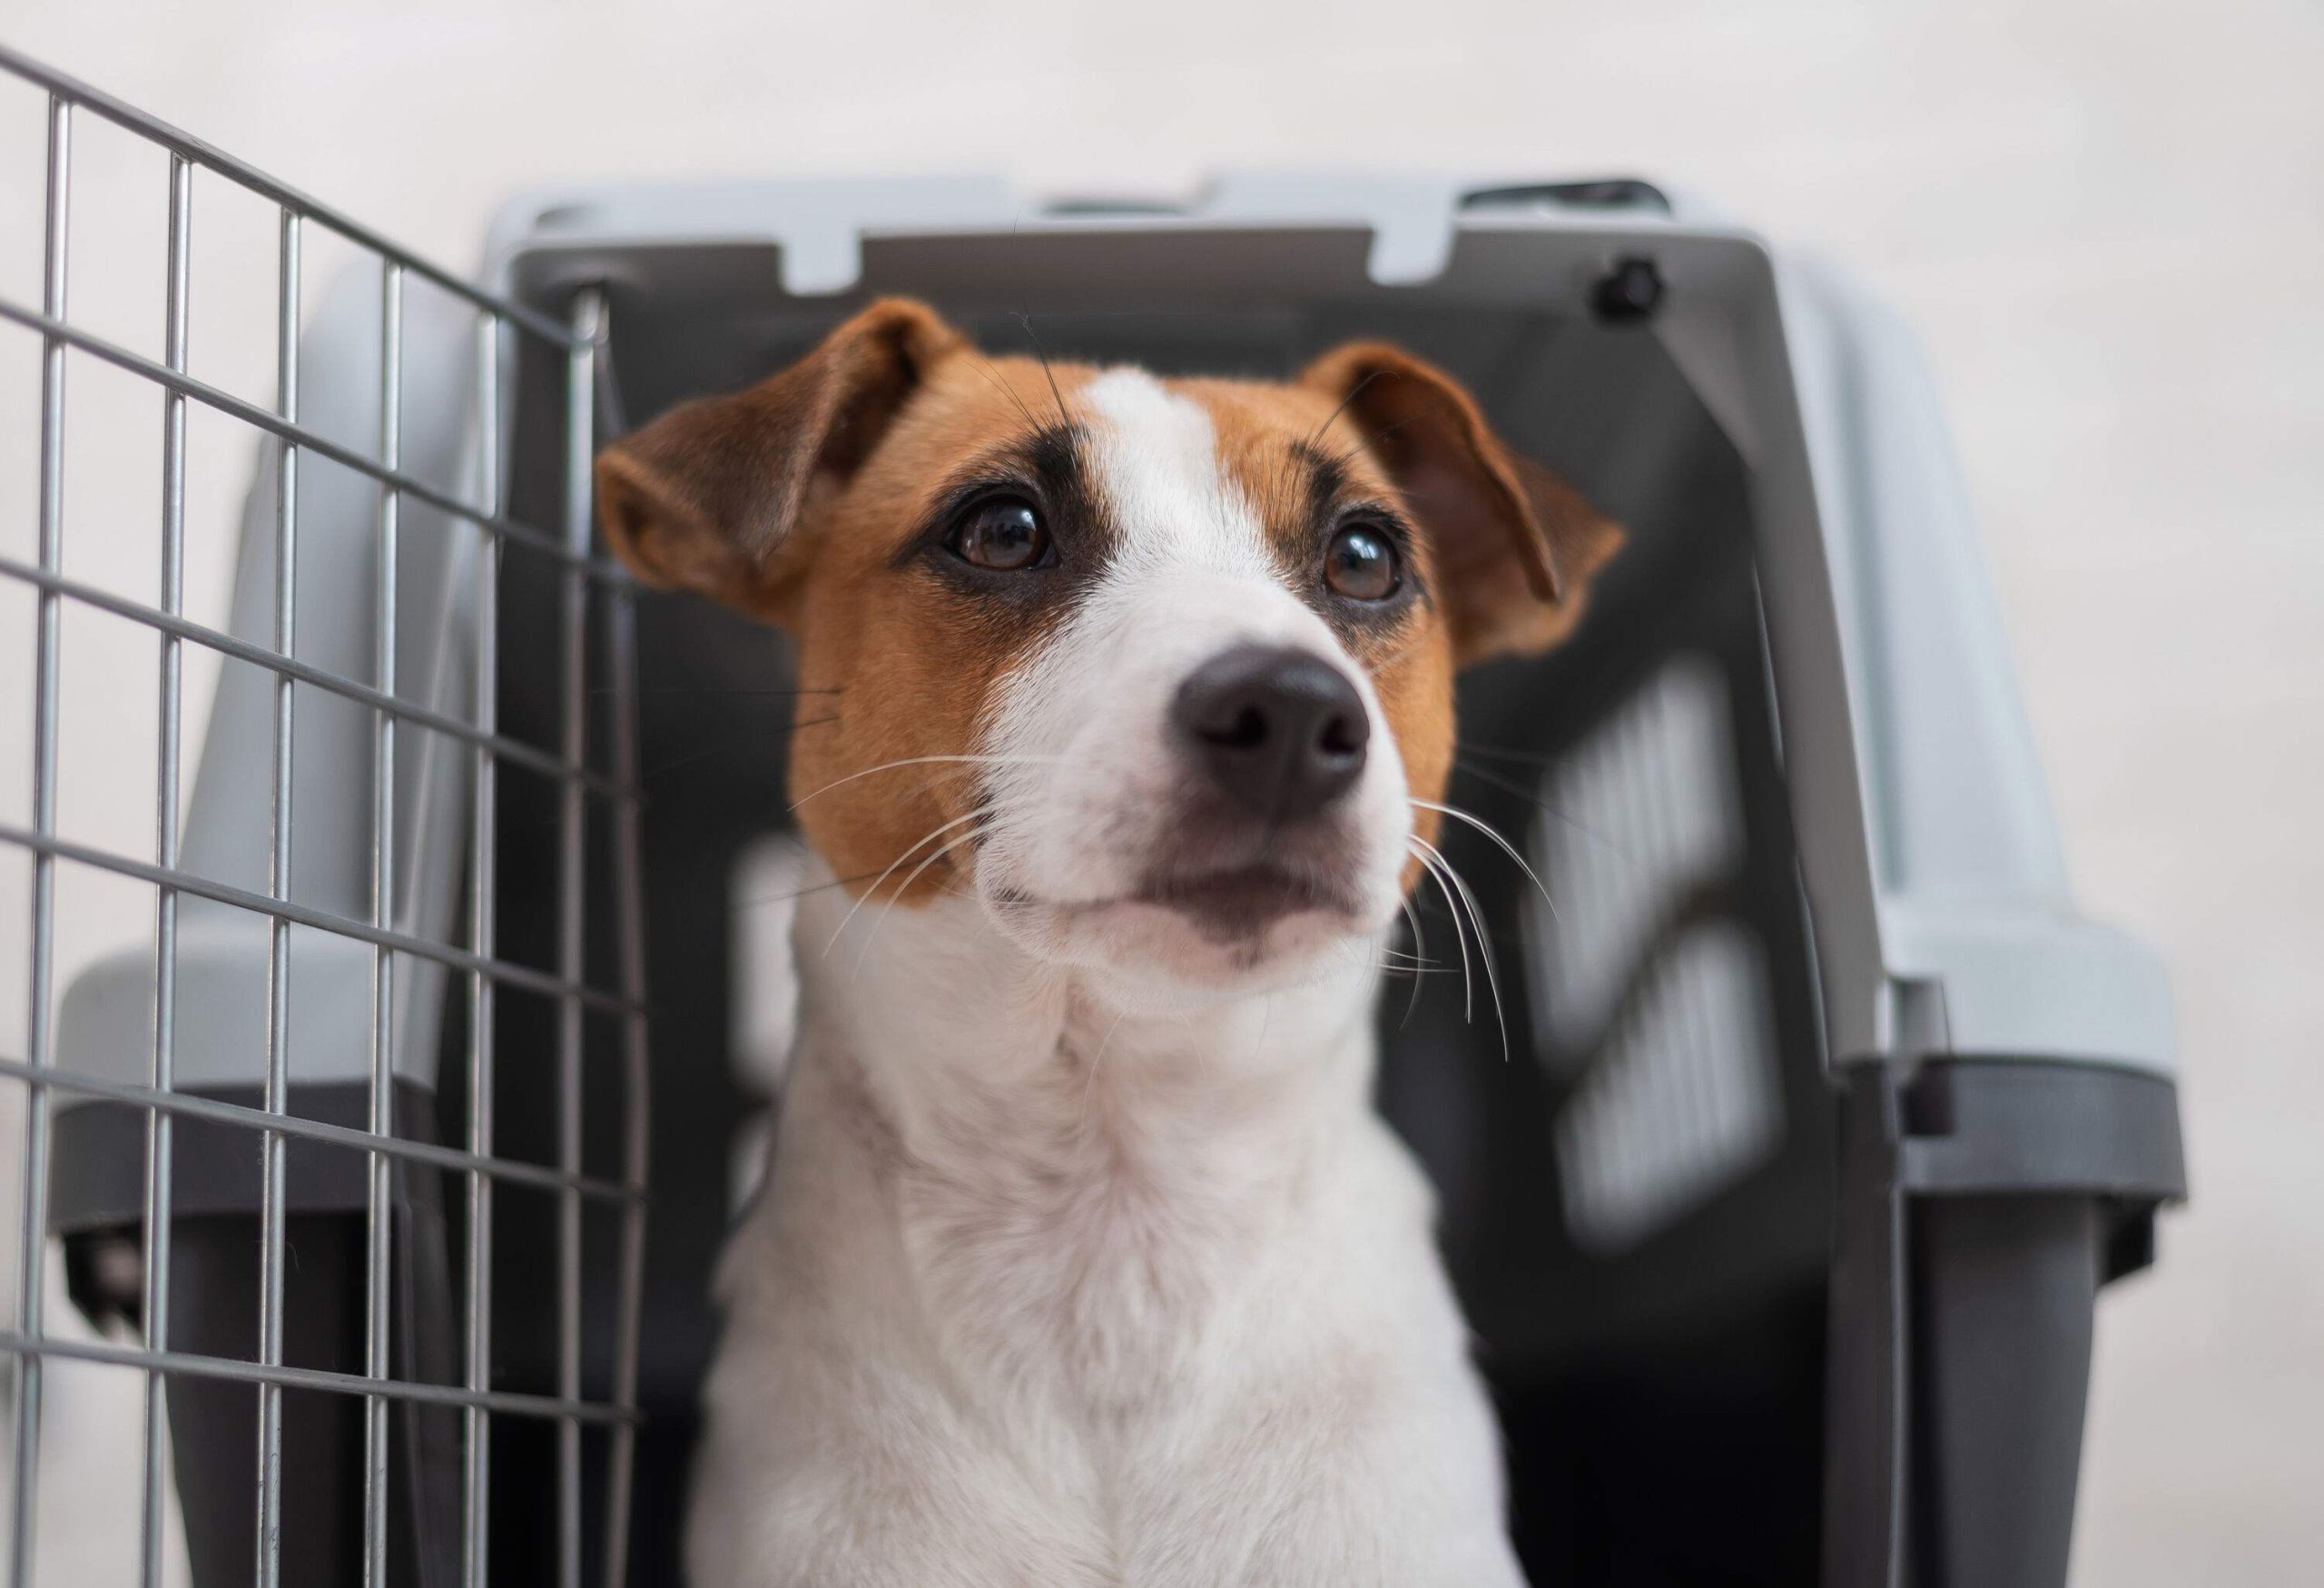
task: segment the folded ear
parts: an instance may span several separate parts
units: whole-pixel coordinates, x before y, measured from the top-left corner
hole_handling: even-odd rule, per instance
[[[804,359],[743,392],[684,403],[602,452],[595,466],[599,519],[610,548],[647,584],[701,592],[760,616],[773,616],[797,566],[793,533],[820,478],[845,478],[864,459],[932,362],[964,340],[931,309],[914,301],[879,300],[834,330]]]
[[[1357,341],[1325,353],[1303,372],[1301,383],[1324,390],[1342,403],[1341,422],[1351,424],[1389,472],[1431,543],[1439,593],[1459,666],[1505,654],[1539,652],[1565,637],[1578,622],[1589,580],[1622,543],[1623,531],[1590,507],[1572,487],[1543,467],[1512,453],[1491,429],[1467,392],[1447,374],[1389,344]]]

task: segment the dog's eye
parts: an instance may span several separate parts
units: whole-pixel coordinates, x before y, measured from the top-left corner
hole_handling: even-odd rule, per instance
[[[1344,526],[1335,533],[1325,552],[1324,580],[1334,593],[1355,601],[1378,602],[1393,597],[1402,586],[1401,560],[1387,533],[1376,526],[1360,522]]]
[[[1052,559],[1049,538],[1032,503],[1018,497],[994,497],[972,505],[957,522],[946,544],[952,554],[973,567],[997,572],[1022,571],[1049,564]]]

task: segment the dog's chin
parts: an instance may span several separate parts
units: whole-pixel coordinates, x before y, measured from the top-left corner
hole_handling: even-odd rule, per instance
[[[1313,981],[1321,974],[1362,965],[1394,907],[1367,898],[1373,891],[1354,883],[1327,885],[1257,864],[1196,876],[1158,877],[1092,899],[1057,899],[997,883],[979,890],[1001,930],[1025,952],[1046,962],[1097,973],[1125,994],[1167,1001],[1246,995]]]

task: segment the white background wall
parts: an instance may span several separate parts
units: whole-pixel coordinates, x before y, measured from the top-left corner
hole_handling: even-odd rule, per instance
[[[454,264],[470,262],[496,199],[524,183],[615,175],[1002,170],[1038,190],[1173,189],[1219,165],[1433,166],[1517,174],[1638,172],[1704,190],[1777,238],[1836,254],[1905,307],[1930,343],[1974,489],[2083,899],[2168,953],[2180,1002],[2196,1206],[2164,1228],[2164,1265],[2104,1303],[2075,1571],[2081,1588],[2312,1583],[2324,1535],[2324,16],[2310,0],[2060,0],[1947,5],[1858,0],[1632,0],[1627,5],[1349,5],[1310,12],[1190,0],[1145,16],[1114,6],[339,0],[197,5],[0,0],[0,37],[154,111]],[[101,626],[68,633],[66,829],[151,853],[152,646]],[[161,167],[89,136],[75,291],[101,328],[159,347]],[[75,435],[88,494],[73,504],[69,567],[150,595],[156,469],[153,400],[91,378],[74,399],[146,415],[116,434]],[[195,369],[263,401],[271,390],[271,222],[220,200],[201,212]],[[36,301],[39,107],[0,94],[0,292]],[[28,338],[0,334],[0,551],[29,555],[34,363]],[[29,602],[0,587],[0,822],[24,819]],[[241,453],[192,479],[190,608],[222,621]],[[60,976],[144,922],[138,893],[84,889],[65,902]],[[21,1044],[25,868],[0,853],[0,1050]],[[91,1452],[51,1536],[113,1558],[123,1547]],[[59,1375],[60,1433],[128,1415],[123,1386]]]

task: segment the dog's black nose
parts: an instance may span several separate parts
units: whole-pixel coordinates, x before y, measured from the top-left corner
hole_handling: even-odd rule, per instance
[[[1353,784],[1364,766],[1369,733],[1368,715],[1353,682],[1339,668],[1304,650],[1252,645],[1232,649],[1211,659],[1186,679],[1175,698],[1172,719],[1190,757],[1227,797],[1270,820],[1295,819],[1315,814]]]

